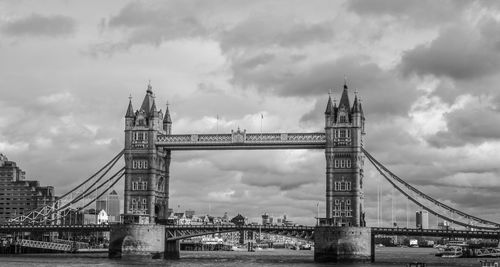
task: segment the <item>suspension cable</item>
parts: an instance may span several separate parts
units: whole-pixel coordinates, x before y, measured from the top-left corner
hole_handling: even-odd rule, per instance
[[[492,227],[480,226],[467,224],[445,216],[420,203],[413,197],[403,190],[397,185],[383,172],[381,168],[386,169],[367,152],[363,148],[363,151],[369,160],[372,164],[387,181],[394,187],[416,204],[420,206],[424,209],[428,211],[432,214],[438,217],[442,218],[451,222],[462,226],[488,230],[498,230],[498,228]],[[393,175],[390,171],[386,171],[392,175]],[[499,224],[493,223],[495,226]],[[403,184],[407,184],[404,181]]]
[[[83,182],[68,192],[59,198],[61,199],[72,193],[81,187],[86,183],[92,179],[96,176],[110,164],[114,161],[115,161],[119,158],[124,154],[124,150],[121,150],[116,156],[100,169],[95,173]]]

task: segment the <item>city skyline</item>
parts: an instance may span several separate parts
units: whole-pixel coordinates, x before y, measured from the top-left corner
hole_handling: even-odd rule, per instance
[[[500,148],[500,91],[495,87],[500,80],[498,51],[499,5],[492,2],[412,1],[403,4],[398,1],[379,0],[368,3],[360,1],[267,2],[183,1],[152,2],[120,1],[73,3],[54,1],[39,3],[34,1],[16,2],[0,1],[0,58],[0,105],[0,151],[26,171],[26,177],[54,187],[58,196],[78,184],[123,148],[123,124],[130,94],[135,107],[139,107],[150,79],[158,107],[164,111],[168,100],[173,123],[172,133],[228,133],[239,128],[252,132],[324,131],[324,112],[330,88],[338,102],[346,76],[351,99],[356,89],[362,100],[366,118],[365,146],[367,150],[412,185],[456,208],[486,219],[500,221],[497,208],[500,166],[494,152]],[[320,202],[320,217],[325,215],[324,151],[297,151],[174,152],[171,166],[170,206],[222,214],[226,211],[236,214],[246,211],[257,218],[264,212],[285,211],[297,224],[315,224],[316,204]],[[365,169],[367,225],[377,225],[377,184],[383,183],[383,212],[386,223],[391,219],[390,186],[366,161]],[[402,222],[406,220],[405,200],[399,194],[395,201],[396,217]],[[417,206],[409,210],[412,224]],[[429,217],[429,225],[437,224]]]

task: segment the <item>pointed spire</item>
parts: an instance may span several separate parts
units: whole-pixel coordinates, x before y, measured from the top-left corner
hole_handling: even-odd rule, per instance
[[[143,101],[140,109],[143,110],[146,114],[148,116],[152,115],[151,112],[152,107],[154,100],[153,92],[152,91],[152,87],[150,81],[149,82],[147,88],[147,93]]]
[[[353,114],[354,113],[356,113],[360,111],[359,108],[359,104],[358,100],[357,91],[355,91],[355,97],[352,109]]]
[[[332,103],[332,99],[331,96],[329,96],[327,106],[325,113],[326,115],[330,115],[333,114],[334,110],[334,107]]]
[[[132,118],[134,117],[134,113],[131,100],[132,98],[133,97],[129,96],[129,103],[128,108],[126,113],[125,118]]]
[[[169,105],[167,101],[165,116],[164,115],[164,119],[163,122],[166,123],[170,123],[171,125],[172,121],[170,115],[169,109]]]
[[[339,108],[342,108],[343,105],[348,112],[350,108],[350,103],[348,95],[348,88],[346,83],[344,83],[344,88],[339,104]]]
[[[150,113],[153,117],[157,117],[158,116],[158,112],[156,106],[154,98],[153,97],[153,101],[152,106],[150,112]]]
[[[152,91],[151,80],[148,81],[147,92],[148,94],[152,94]]]

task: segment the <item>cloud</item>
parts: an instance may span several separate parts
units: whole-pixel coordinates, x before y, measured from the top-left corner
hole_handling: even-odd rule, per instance
[[[490,75],[497,74],[500,66],[500,40],[498,37],[500,23],[491,20],[487,22],[479,25],[479,30],[475,27],[468,25],[460,24],[444,29],[435,40],[428,44],[420,45],[411,50],[404,52],[401,62],[401,68],[404,75],[415,74],[422,76],[427,75],[432,75],[438,77],[447,77],[458,80],[468,80],[475,79]]]
[[[270,47],[274,46],[287,47],[293,47],[300,48],[304,46],[319,42],[329,42],[334,36],[333,27],[329,21],[313,22],[299,21],[293,18],[287,16],[274,14],[265,13],[249,17],[232,28],[220,33],[220,42],[223,51],[238,49],[247,49],[259,47]]]
[[[76,21],[70,17],[62,15],[55,15],[47,16],[33,13],[29,16],[10,21],[4,24],[1,29],[2,33],[9,36],[33,36],[56,37],[65,37],[74,33],[76,29]]]
[[[483,106],[467,105],[465,108],[453,111],[445,115],[447,122],[447,130],[437,132],[435,135],[431,136],[427,139],[430,144],[437,147],[456,146],[462,146],[467,143],[478,144],[489,141],[500,140],[500,128],[495,122],[500,122],[500,112],[487,106]]]
[[[362,16],[369,16],[377,18],[384,18],[384,16],[390,16],[399,20],[411,22],[418,25],[430,26],[435,27],[437,23],[441,23],[454,20],[466,9],[464,8],[469,1],[459,0],[455,1],[451,0],[446,1],[418,0],[401,1],[395,0],[376,0],[370,1],[354,0],[347,2],[347,9],[356,13]]]

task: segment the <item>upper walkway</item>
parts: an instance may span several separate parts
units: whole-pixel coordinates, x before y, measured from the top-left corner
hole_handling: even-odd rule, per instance
[[[173,135],[161,135],[157,136],[156,146],[162,147],[169,150],[238,150],[261,149],[324,149],[326,144],[325,133],[247,133],[239,130],[230,134],[195,134]]]

